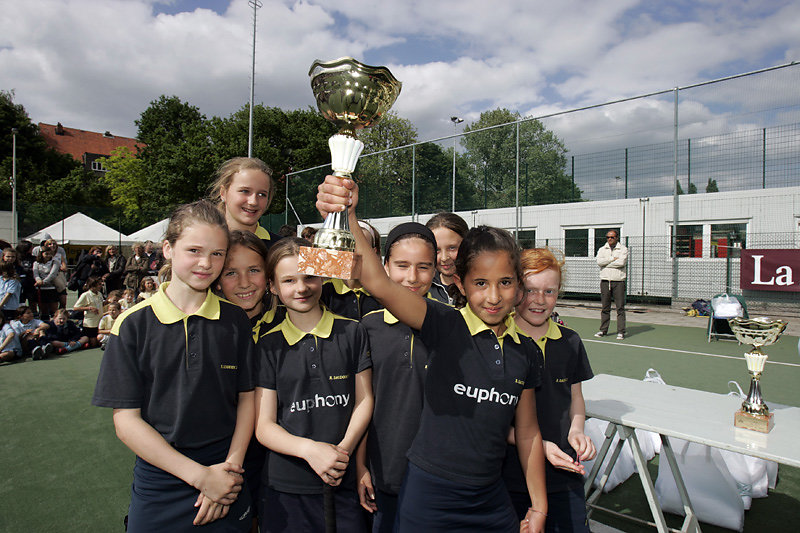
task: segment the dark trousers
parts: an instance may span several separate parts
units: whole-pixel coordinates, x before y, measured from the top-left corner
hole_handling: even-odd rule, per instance
[[[610,320],[612,296],[617,312],[616,320],[617,324],[617,333],[626,334],[626,328],[625,302],[626,292],[626,281],[615,281],[601,280],[601,304],[602,306],[600,331],[607,335]]]

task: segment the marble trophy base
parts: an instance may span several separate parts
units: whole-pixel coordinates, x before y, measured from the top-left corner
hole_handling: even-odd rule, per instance
[[[769,413],[765,415],[747,413],[741,409],[735,413],[734,422],[735,427],[746,429],[763,433],[769,433],[774,426],[774,413]]]
[[[336,278],[345,280],[356,279],[360,276],[361,256],[354,252],[302,246],[299,248],[298,265],[298,271],[303,274],[331,278]]]

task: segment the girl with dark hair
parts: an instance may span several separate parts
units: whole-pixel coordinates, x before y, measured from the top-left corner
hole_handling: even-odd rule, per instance
[[[372,384],[375,397],[375,406],[367,434],[359,447],[356,458],[359,496],[362,506],[374,515],[373,533],[393,532],[399,493],[408,463],[406,455],[417,432],[422,411],[425,374],[429,361],[429,351],[420,339],[419,333],[397,319],[387,309],[370,312],[360,322],[369,335],[373,368]],[[391,279],[408,290],[428,298],[436,262],[436,243],[433,233],[424,225],[414,222],[406,222],[389,231],[384,250],[384,268]]]
[[[459,216],[454,213],[445,212],[434,215],[425,225],[433,232],[437,242],[437,272],[433,282],[431,293],[433,297],[440,301],[462,307],[466,304],[454,284],[455,262],[460,244],[469,229],[467,223]]]
[[[425,381],[424,403],[419,428],[408,453],[409,464],[398,502],[397,526],[399,531],[446,530],[485,531],[543,531],[547,510],[542,440],[537,421],[535,389],[540,384],[542,356],[534,341],[519,331],[511,315],[519,295],[522,280],[518,246],[511,235],[503,230],[482,226],[469,231],[459,247],[453,278],[468,303],[461,311],[425,299],[391,280],[374,256],[368,253],[368,244],[362,234],[354,233],[358,252],[362,254],[361,282],[398,319],[417,331],[431,353]],[[520,524],[500,474],[512,421],[520,460],[532,505]],[[317,208],[324,214],[349,208],[350,226],[354,226],[358,189],[352,180],[327,176],[318,193]]]

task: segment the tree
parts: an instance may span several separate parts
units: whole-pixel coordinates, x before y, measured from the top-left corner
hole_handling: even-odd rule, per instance
[[[196,200],[206,194],[217,163],[211,141],[209,124],[205,116],[195,107],[182,101],[176,96],[169,97],[162,95],[158,100],[152,101],[136,122],[138,129],[137,139],[146,145],[138,154],[148,178],[148,192],[140,208],[157,210]]]
[[[335,127],[318,113],[310,108],[303,110],[284,111],[278,108],[256,105],[253,110],[253,155],[261,159],[271,167],[276,184],[276,193],[269,209],[270,213],[281,213],[285,208],[286,175],[297,169],[310,168],[331,162],[327,141],[336,131]],[[237,156],[247,155],[247,140],[249,121],[249,105],[246,105],[229,117],[212,119],[212,140],[218,162]],[[314,206],[316,189],[324,176],[316,173],[292,176],[290,183],[290,196],[303,224],[320,219]]]
[[[473,183],[479,194],[482,189],[486,208],[515,205],[517,124],[511,124],[520,119],[520,114],[503,108],[482,113],[479,119],[465,127],[465,133],[488,129],[462,137],[462,143]],[[572,184],[565,172],[566,164],[566,149],[561,140],[538,120],[530,120],[519,123],[520,196],[522,204],[542,204],[581,200],[581,191]]]
[[[377,125],[360,130],[358,134],[359,138],[365,145],[362,157],[358,163],[355,176],[360,188],[361,214],[364,218],[410,214],[411,208],[412,178],[412,148],[408,147],[400,150],[390,150],[415,143],[418,137],[417,130],[409,120],[399,117],[395,112],[389,111]]]
[[[12,146],[15,140],[11,128],[16,128],[16,167],[19,232],[21,236],[31,233],[46,225],[59,220],[69,204],[97,205],[98,199],[89,195],[99,193],[91,187],[96,183],[83,173],[78,162],[68,155],[59,153],[48,147],[39,132],[38,126],[32,123],[24,107],[14,102],[14,91],[0,91],[0,176],[0,203],[3,209],[10,209],[12,194],[9,178],[12,174]]]
[[[719,192],[719,191],[716,180],[709,178],[708,183],[706,187],[706,192],[708,193]]]
[[[125,219],[135,223],[140,227],[159,219],[158,215],[154,217],[147,215],[143,209],[149,207],[148,197],[151,189],[148,179],[148,175],[143,161],[139,158],[127,147],[120,147],[112,151],[111,156],[100,159],[107,171],[102,179],[110,192],[112,205],[120,208]]]

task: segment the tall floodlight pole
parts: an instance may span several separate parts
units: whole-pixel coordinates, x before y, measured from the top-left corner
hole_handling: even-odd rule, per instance
[[[252,53],[251,83],[250,92],[249,115],[248,142],[248,157],[253,157],[253,119],[254,97],[255,71],[256,49],[256,29],[257,9],[263,6],[262,2],[259,0],[249,0],[248,4],[253,7],[253,30]]]
[[[456,116],[452,116],[451,120],[454,126],[453,151],[453,158],[452,181],[452,199],[451,212],[455,212],[456,179],[456,135],[456,129],[458,124],[463,122],[464,120]]]
[[[17,192],[16,169],[16,135],[19,129],[15,128],[12,128],[12,175],[11,179],[12,197],[12,244],[16,247],[18,237],[16,203]]]

